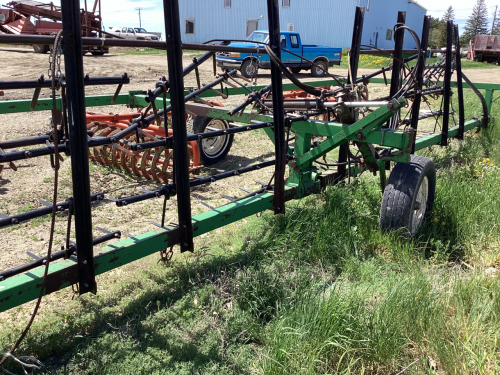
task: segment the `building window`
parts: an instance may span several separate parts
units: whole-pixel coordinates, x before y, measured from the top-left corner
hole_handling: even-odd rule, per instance
[[[290,23],[288,25],[287,31],[289,31],[293,32],[294,30],[294,24]]]
[[[231,0],[224,0],[224,8],[231,8]]]
[[[282,7],[285,8],[289,8],[290,6],[290,0],[282,0]]]
[[[388,28],[386,32],[386,40],[392,40],[393,32],[393,30]]]
[[[194,35],[195,33],[195,19],[193,18],[189,18],[185,19],[185,34],[188,35]]]
[[[290,40],[292,49],[293,48],[298,48],[299,46],[298,40],[298,36],[295,34],[290,34]]]

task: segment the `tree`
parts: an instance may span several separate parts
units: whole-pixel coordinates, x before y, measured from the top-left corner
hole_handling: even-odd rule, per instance
[[[440,26],[442,22],[439,18],[435,18],[431,16],[430,24],[429,41],[428,46],[429,44],[429,48],[437,48],[439,45],[439,40],[441,39],[441,35],[442,31]]]
[[[496,24],[492,25],[492,35],[500,35],[500,9],[497,9],[496,14],[494,17],[495,23]]]
[[[451,5],[449,7],[443,16],[443,17],[439,25],[440,33],[439,32],[437,43],[438,47],[445,47],[447,43],[447,21],[453,21],[455,18],[454,11]]]
[[[463,34],[461,39],[464,44],[469,44],[469,40],[473,42],[476,35],[484,35],[488,34],[488,11],[484,0],[477,0],[477,2],[473,9],[472,13],[466,23]]]

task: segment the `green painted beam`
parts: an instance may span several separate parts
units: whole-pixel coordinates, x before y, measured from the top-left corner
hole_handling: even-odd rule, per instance
[[[178,229],[166,229],[160,233],[149,232],[115,243],[104,248],[94,259],[95,273],[99,275],[152,254],[168,247],[178,242]],[[272,208],[274,196],[270,193],[266,193],[241,200],[198,215],[192,218],[194,236],[198,236],[266,210]],[[0,282],[0,312],[4,311],[32,300],[38,298],[43,278],[44,268],[42,267],[20,275],[12,277]],[[45,295],[66,287],[77,282],[77,264],[73,259],[56,262],[50,265]],[[295,195],[295,189],[289,187],[286,191],[286,200],[294,199]]]
[[[365,136],[376,127],[380,126],[390,119],[399,108],[407,102],[401,98],[399,102],[395,100],[393,101],[394,105],[390,110],[387,105],[379,108],[367,116],[353,124],[342,124],[342,130],[313,149],[296,160],[296,164],[299,166],[319,158],[355,135],[360,132]]]
[[[441,143],[441,133],[436,133],[416,140],[415,147],[415,151],[416,151]],[[482,120],[470,120],[464,124],[464,130],[467,131],[471,130],[477,127],[482,127]],[[458,126],[453,126],[455,127],[450,128],[448,132],[449,138],[455,137],[458,133]]]
[[[31,99],[27,100],[12,100],[0,101],[0,114],[7,114],[16,113],[31,112],[30,105],[31,107]],[[101,106],[106,106],[110,105],[114,95],[94,95],[85,97],[85,103],[86,107]],[[33,111],[37,111],[52,110],[52,98],[42,98],[37,101],[37,104]],[[126,105],[130,103],[129,94],[119,94],[114,105]],[[57,108],[60,109],[60,101],[58,97],[57,102]]]

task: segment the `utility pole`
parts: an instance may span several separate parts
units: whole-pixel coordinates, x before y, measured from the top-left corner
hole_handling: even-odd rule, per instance
[[[137,10],[138,10],[139,14],[139,19],[140,27],[142,27],[141,20],[141,9],[143,9],[139,7],[139,8],[134,9]]]
[[[490,33],[491,36],[493,31],[493,30],[495,27],[496,17],[497,13],[498,5],[496,5],[495,8],[494,16],[492,26]]]

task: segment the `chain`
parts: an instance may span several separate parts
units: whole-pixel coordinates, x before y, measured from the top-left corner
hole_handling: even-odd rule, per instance
[[[167,263],[172,259],[173,253],[173,246],[172,246],[168,249],[166,248],[160,251],[160,259],[158,262],[163,261],[161,262]]]
[[[54,44],[53,49],[49,55],[49,59],[48,78],[51,79],[54,75],[57,82],[56,86],[56,90],[59,90],[61,86],[61,78],[62,74],[61,69],[61,58],[62,50],[61,46],[62,36],[62,32],[56,36]],[[55,54],[54,52],[55,49]],[[54,61],[55,58],[55,63]]]

